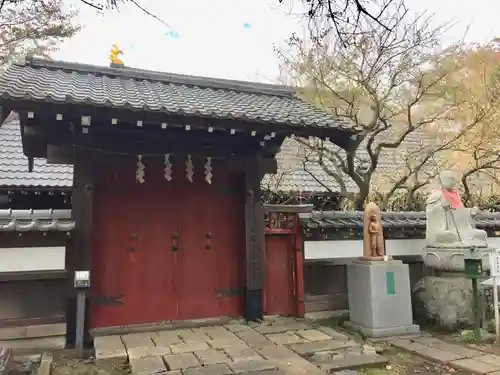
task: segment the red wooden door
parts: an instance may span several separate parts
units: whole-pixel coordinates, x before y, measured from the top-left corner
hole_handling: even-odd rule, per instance
[[[207,189],[205,202],[207,209],[205,217],[206,226],[212,236],[211,243],[212,247],[211,252],[214,265],[215,298],[216,298],[218,316],[239,316],[243,315],[244,305],[243,298],[245,278],[245,219],[244,176],[230,173],[221,168],[215,170],[213,182]]]
[[[214,167],[212,184],[207,183],[204,177],[202,164],[195,167],[198,172],[190,183],[185,177],[181,183],[183,210],[179,218],[180,234],[181,234],[179,250],[177,255],[176,280],[178,287],[179,319],[190,319],[223,316],[238,316],[242,314],[243,308],[242,300],[244,249],[244,211],[241,206],[243,200],[233,179],[221,168]]]
[[[163,169],[150,163],[146,168],[146,184],[140,184],[135,181],[135,166],[121,170],[103,170],[96,185],[94,233],[92,295],[101,301],[92,304],[91,317],[91,327],[99,327],[222,316],[240,316],[243,311],[244,262],[245,246],[244,217],[244,192],[242,176],[236,177],[215,166],[212,184],[205,182],[202,163],[196,165],[192,183],[186,179],[184,163],[174,164],[172,181],[167,181],[163,175]],[[110,297],[121,297],[113,304],[109,303]]]
[[[161,197],[175,196],[175,186],[161,179],[162,173],[148,173],[145,184],[140,184],[135,181],[135,168],[127,168],[121,170],[105,171],[100,175],[97,183],[94,210],[94,238],[92,284],[91,295],[93,300],[91,314],[91,327],[99,327],[156,322],[176,318],[178,313],[175,294],[173,253],[170,248],[170,234],[177,230],[175,219],[175,199],[162,201]]]
[[[265,299],[265,315],[295,315],[294,285],[294,237],[289,235],[277,236],[279,235],[268,235],[266,238],[266,270]]]

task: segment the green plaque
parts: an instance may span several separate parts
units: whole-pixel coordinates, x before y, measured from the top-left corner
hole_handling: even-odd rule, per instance
[[[390,295],[395,295],[395,279],[394,272],[386,272],[386,280],[387,294]]]

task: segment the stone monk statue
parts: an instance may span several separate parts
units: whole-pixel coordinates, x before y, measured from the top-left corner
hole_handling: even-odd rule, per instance
[[[473,218],[479,211],[477,207],[471,208],[464,208],[460,195],[456,187],[458,180],[452,171],[443,171],[440,175],[439,183],[440,181],[441,188],[431,193],[427,199],[426,212],[426,241],[428,246],[445,247],[466,247],[472,245],[482,247],[486,247],[487,235],[485,231],[476,229],[474,223]]]
[[[378,206],[374,203],[370,202],[365,205],[364,216],[364,226],[363,249],[363,258],[368,259],[383,259],[385,254],[383,232],[380,210]]]

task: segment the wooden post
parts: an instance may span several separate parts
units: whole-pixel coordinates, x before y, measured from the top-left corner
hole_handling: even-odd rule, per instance
[[[82,152],[76,151],[74,163],[74,170],[72,200],[72,218],[75,222],[75,227],[72,240],[66,251],[66,269],[68,273],[68,295],[66,319],[67,324],[66,343],[66,347],[74,347],[75,343],[76,325],[76,291],[74,287],[74,270],[87,270],[91,271],[92,265],[92,229],[93,207],[94,178],[92,158]],[[84,335],[85,347],[92,344],[91,338],[88,331],[88,300],[87,303],[87,312],[85,322]]]
[[[261,202],[261,190],[260,186],[261,174],[259,160],[256,156],[246,160],[246,180],[245,188],[246,192],[245,215],[246,249],[246,273],[245,308],[245,318],[250,321],[257,321],[263,319],[263,291],[265,282],[264,251],[265,232],[264,229],[264,213],[263,206]]]
[[[295,215],[295,258],[295,265],[294,263],[296,277],[295,278],[296,301],[297,305],[296,310],[297,317],[303,318],[305,314],[304,291],[304,262],[303,243],[299,215],[297,212]]]

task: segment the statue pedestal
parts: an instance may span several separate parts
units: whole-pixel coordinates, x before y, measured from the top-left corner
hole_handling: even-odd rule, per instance
[[[426,266],[438,272],[437,276],[424,276],[413,286],[413,298],[417,321],[424,323],[434,323],[438,328],[452,331],[462,327],[472,327],[474,323],[472,288],[472,281],[464,276],[464,254],[470,250],[468,246],[444,247],[433,247],[429,246],[424,249],[423,259]],[[490,269],[488,254],[492,249],[486,247],[475,249],[481,254],[483,270],[486,271]]]
[[[415,285],[413,289],[416,317],[419,322],[428,324],[430,323],[441,329],[452,331],[462,327],[472,327],[474,323],[472,284],[470,279],[465,278],[461,273],[438,276],[426,276],[420,279]]]
[[[384,337],[397,335],[418,333],[420,329],[418,325],[413,324],[409,276],[409,266],[399,261],[393,260],[385,261],[357,260],[348,266],[348,291],[350,320],[345,323],[346,327],[353,329],[368,337]]]
[[[468,246],[458,247],[435,247],[427,246],[424,250],[424,257],[423,255],[424,264],[429,268],[445,272],[450,272],[463,273],[465,269],[464,264],[464,254],[469,251],[470,247]],[[487,247],[481,247],[476,250],[481,253],[483,270],[487,272],[490,268],[489,259],[489,253],[491,249]]]

